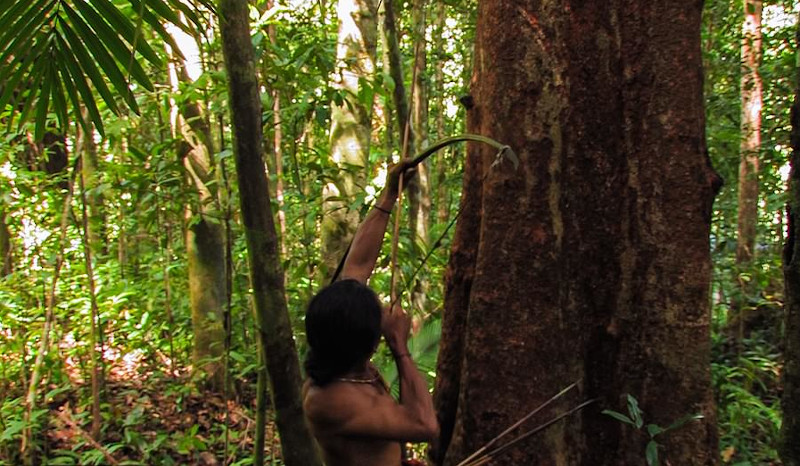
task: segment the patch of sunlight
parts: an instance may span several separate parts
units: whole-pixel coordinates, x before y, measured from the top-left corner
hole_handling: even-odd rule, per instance
[[[787,9],[782,5],[778,4],[764,6],[762,14],[762,22],[765,27],[769,29],[780,29],[793,27],[796,23],[797,19],[797,13],[800,12],[800,3],[796,3],[793,7],[793,9]]]
[[[0,166],[0,174],[4,177],[9,180],[14,180],[17,176],[10,162],[8,160]]]
[[[179,28],[171,23],[167,23],[165,27],[167,31],[175,40],[178,47],[186,59],[185,63],[187,72],[192,80],[196,81],[202,73],[202,65],[199,48],[194,38],[187,34]]]
[[[790,174],[791,168],[790,164],[787,160],[779,169],[778,172],[783,183],[787,183]],[[776,149],[781,150],[781,146],[776,146]]]
[[[26,257],[31,254],[50,237],[51,233],[50,231],[40,226],[29,217],[24,216],[20,218],[21,226],[19,233],[22,242]],[[38,255],[34,258],[33,265],[34,269],[38,270],[41,269],[41,263],[40,265]]]

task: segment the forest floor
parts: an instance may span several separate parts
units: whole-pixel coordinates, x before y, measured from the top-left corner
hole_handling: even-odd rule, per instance
[[[171,375],[155,369],[136,358],[113,358],[114,363],[108,367],[103,411],[104,415],[101,442],[95,442],[88,433],[90,429],[90,405],[76,406],[76,400],[87,400],[90,387],[78,374],[86,372],[67,366],[73,386],[58,394],[49,405],[49,420],[51,428],[47,430],[43,454],[48,460],[48,464],[191,464],[209,466],[247,464],[252,456],[254,427],[254,394],[243,390],[232,390],[245,395],[226,397],[223,393],[201,392],[185,373]],[[280,458],[280,447],[274,423],[267,425],[267,457],[273,465]]]

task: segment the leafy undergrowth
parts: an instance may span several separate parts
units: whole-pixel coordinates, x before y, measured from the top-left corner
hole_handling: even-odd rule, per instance
[[[721,458],[724,464],[731,464],[737,466],[780,465],[777,450],[781,420],[780,402],[781,392],[780,373],[782,365],[782,350],[775,342],[781,341],[777,334],[778,325],[764,331],[756,331],[739,344],[732,338],[720,334],[714,343],[714,357],[712,368],[717,407]]]
[[[100,443],[90,439],[91,422],[88,385],[79,380],[67,388],[49,387],[47,411],[43,409],[37,417],[39,426],[45,426],[33,447],[37,449],[38,465],[160,465],[189,464],[210,466],[217,465],[246,465],[252,462],[253,435],[255,430],[254,409],[248,400],[253,400],[253,393],[240,394],[239,400],[225,400],[224,394],[199,391],[186,374],[171,376],[151,370],[121,370],[118,365],[109,371],[103,408],[103,423]],[[280,447],[274,424],[267,425],[267,458],[270,464],[280,464]],[[18,453],[6,448],[8,464],[16,464],[19,460]],[[5,464],[2,457],[6,455],[0,454],[0,464]]]

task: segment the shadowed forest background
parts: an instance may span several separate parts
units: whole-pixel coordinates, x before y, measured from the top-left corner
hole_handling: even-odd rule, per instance
[[[592,7],[567,1],[401,0],[0,0],[0,464],[319,465],[297,405],[305,345],[303,317],[307,301],[331,278],[357,226],[382,188],[387,165],[450,136],[473,132],[509,145],[523,162],[491,164],[497,149],[451,144],[422,163],[401,204],[397,250],[398,292],[415,321],[410,351],[434,392],[446,438],[432,449],[435,464],[456,464],[518,417],[579,378],[584,395],[601,399],[582,417],[568,417],[540,442],[522,443],[505,464],[665,464],[800,465],[800,276],[794,267],[793,205],[800,209],[800,191],[792,183],[800,141],[790,113],[800,85],[800,6],[792,0],[714,0],[661,10],[642,0]],[[388,297],[392,273],[390,240],[369,285]],[[683,379],[647,358],[686,347]],[[648,291],[669,267],[659,254],[682,264],[677,284],[663,292]],[[640,225],[670,226],[673,212],[687,212],[696,198],[698,224],[651,231]],[[396,369],[388,350],[381,348],[374,361],[397,393]],[[698,150],[685,158],[664,156],[676,139]],[[685,168],[698,187],[672,183],[674,171]],[[594,431],[598,440],[572,450],[568,443]],[[582,346],[557,346],[574,334]],[[557,163],[536,155],[562,151]],[[660,328],[684,328],[679,339]]]

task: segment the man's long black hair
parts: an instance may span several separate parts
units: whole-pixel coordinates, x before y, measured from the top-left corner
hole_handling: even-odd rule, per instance
[[[316,386],[324,386],[352,369],[355,365],[363,362],[372,355],[380,339],[382,307],[377,295],[367,286],[355,280],[348,279],[335,282],[318,292],[310,302],[306,312],[305,324],[307,339],[309,346],[304,365],[307,374]]]

